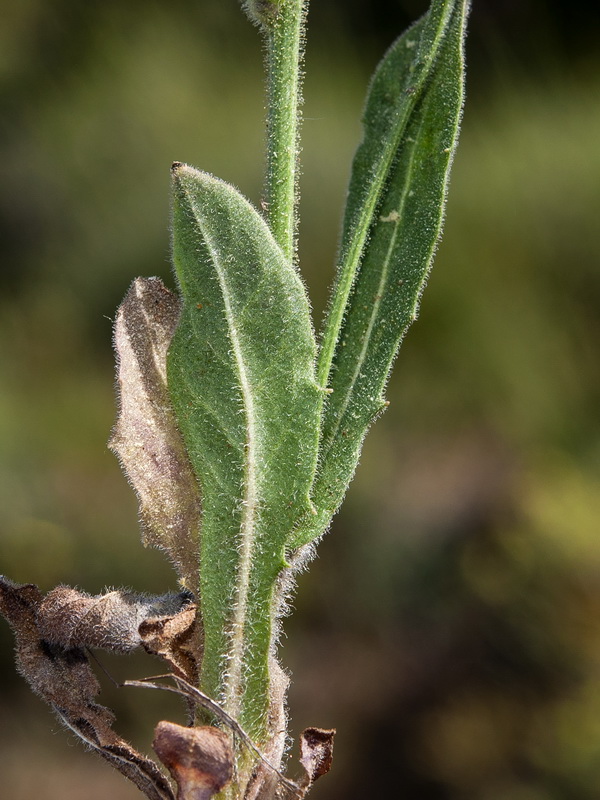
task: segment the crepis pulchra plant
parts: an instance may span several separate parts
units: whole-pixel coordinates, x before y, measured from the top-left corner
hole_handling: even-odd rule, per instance
[[[173,263],[179,291],[172,293],[156,278],[136,278],[118,311],[114,334],[118,362],[119,414],[110,443],[138,497],[144,543],[164,549],[177,571],[180,589],[153,598],[118,589],[95,597],[62,585],[43,596],[37,586],[0,579],[0,609],[15,631],[18,670],[70,729],[135,783],[150,800],[301,798],[330,765],[334,732],[311,727],[301,735],[301,777],[293,780],[282,775],[287,746],[285,698],[288,680],[277,659],[278,626],[296,571],[307,562],[340,504],[354,472],[366,430],[385,407],[384,390],[398,347],[416,312],[441,231],[448,178],[458,134],[463,100],[463,43],[469,0],[433,0],[428,12],[393,43],[374,74],[364,110],[364,135],[353,162],[339,247],[337,274],[322,332],[315,338],[307,296],[296,264],[297,166],[301,65],[307,4],[305,0],[249,0],[245,8],[265,35],[268,84],[267,163],[263,212],[258,211],[227,183],[179,162],[173,163]],[[129,683],[181,693],[190,709],[190,726],[160,722],[152,744],[167,773],[114,732],[112,712],[95,702],[99,688],[88,657],[90,647],[126,653],[140,647],[165,662],[169,679]]]

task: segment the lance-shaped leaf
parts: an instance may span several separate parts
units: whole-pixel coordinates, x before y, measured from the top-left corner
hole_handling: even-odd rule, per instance
[[[301,523],[291,544],[301,546],[323,533],[340,503],[355,470],[364,436],[371,422],[385,406],[383,393],[394,357],[409,325],[413,322],[440,234],[449,173],[457,140],[463,101],[463,42],[468,0],[434,0],[428,13],[393,44],[374,75],[364,114],[364,138],[354,159],[341,242],[339,271],[319,355],[318,380],[333,390],[327,400],[322,424],[318,475],[311,496],[318,512]]]
[[[258,745],[268,739],[269,694],[269,660],[276,609],[275,582],[285,563],[285,546],[296,519],[311,512],[308,492],[315,472],[319,413],[322,394],[314,379],[315,347],[306,293],[292,265],[286,260],[261,216],[232,186],[177,162],[173,167],[174,193],[173,224],[173,259],[183,298],[182,316],[168,354],[168,382],[178,422],[203,491],[200,592],[204,623],[203,690],[222,702],[228,713],[241,721]]]
[[[174,418],[166,383],[166,360],[168,347],[178,322],[181,308],[179,299],[165,287],[158,278],[136,278],[117,312],[114,339],[118,361],[119,415],[109,443],[110,448],[116,453],[129,480],[138,495],[144,543],[164,549],[173,561],[183,585],[196,593],[198,575],[200,507],[199,488]]]

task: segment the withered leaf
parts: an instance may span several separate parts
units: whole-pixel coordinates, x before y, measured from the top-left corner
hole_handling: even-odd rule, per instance
[[[268,779],[268,773],[264,773],[260,767],[256,774],[259,778],[262,775],[262,780],[252,783],[244,796],[244,800],[303,800],[316,780],[330,770],[333,753],[333,742],[336,731],[312,727],[304,729],[300,737],[300,762],[304,770],[304,776],[295,783],[287,779],[282,780],[280,775],[279,780]]]
[[[219,729],[209,726],[187,728],[170,722],[162,721],[156,726],[153,747],[162,762],[168,768],[178,787],[177,800],[209,800],[231,781],[233,773],[234,758],[228,735]]]
[[[215,701],[185,680],[174,674],[170,676],[176,685],[175,687],[159,683],[151,679],[147,679],[143,681],[126,681],[125,685],[148,689],[161,690],[175,693],[184,696],[216,717],[220,722],[231,730],[257,758],[260,763],[254,777],[250,781],[243,793],[244,800],[255,798],[262,800],[274,800],[274,798],[286,798],[300,800],[306,793],[306,782],[302,786],[287,778],[280,770],[252,740],[238,722],[233,718]],[[275,751],[269,746],[267,752],[273,757]],[[267,774],[272,775],[273,780],[264,779]]]
[[[48,642],[66,647],[95,647],[123,653],[142,647],[149,653],[165,660],[177,675],[193,683],[197,682],[201,651],[201,646],[197,622],[197,608],[189,592],[169,593],[158,596],[148,596],[122,590],[113,590],[101,595],[93,596],[67,586],[59,586],[49,592],[41,601],[37,613],[37,623],[40,634]]]
[[[119,589],[93,596],[67,586],[58,586],[46,595],[38,608],[38,625],[43,638],[67,647],[97,647],[118,652],[128,652],[144,644],[139,629],[141,624],[150,618],[171,620],[185,608],[187,612],[185,622],[187,629],[194,623],[189,618],[190,612],[195,613],[196,608],[187,592],[169,593],[159,596],[148,596]]]
[[[300,747],[301,755],[300,762],[304,768],[306,774],[306,778],[303,784],[307,789],[320,777],[330,771],[333,754],[333,745],[336,729],[325,729],[310,727],[304,730],[300,737]]]
[[[84,650],[78,646],[66,646],[58,642],[49,641],[42,635],[38,621],[43,595],[35,585],[29,584],[20,585],[0,576],[0,612],[5,616],[15,633],[17,667],[32,689],[50,705],[65,724],[130,780],[151,800],[174,800],[174,795],[167,780],[154,762],[138,752],[112,730],[113,716],[110,710],[96,703],[95,698],[99,691],[99,685]]]
[[[138,629],[143,647],[151,654],[159,656],[169,664],[175,674],[193,684],[197,684],[198,680],[200,659],[201,658],[196,616],[197,608],[195,604],[190,604],[172,616],[150,617],[141,622]]]
[[[143,543],[165,550],[172,560],[185,587],[195,592],[197,588],[199,549],[200,499],[199,488],[171,407],[167,386],[166,354],[180,316],[180,300],[164,286],[158,278],[136,278],[117,312],[114,337],[118,366],[117,370],[120,406],[118,418],[108,445],[118,457],[123,469],[139,500]]]

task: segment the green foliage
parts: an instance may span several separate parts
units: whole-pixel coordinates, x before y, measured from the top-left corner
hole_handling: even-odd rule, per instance
[[[278,623],[293,576],[328,526],[352,478],[367,428],[384,406],[383,390],[400,341],[414,317],[441,228],[448,175],[456,142],[463,97],[463,38],[469,0],[433,0],[429,13],[393,45],[374,76],[364,115],[365,135],[354,162],[342,235],[337,279],[318,353],[306,293],[295,268],[298,194],[297,165],[301,72],[306,0],[246,3],[266,37],[268,86],[267,153],[264,217],[229,184],[178,162],[173,165],[173,259],[181,297],[175,297],[156,279],[137,279],[119,311],[114,337],[119,361],[120,414],[111,443],[139,497],[145,541],[167,550],[187,591],[173,612],[138,621],[137,605],[128,638],[168,662],[180,687],[198,681],[210,704],[219,703],[220,719],[245,732],[233,756],[226,755],[227,773],[237,775],[224,791],[229,798],[276,797],[286,736],[285,699],[287,680],[275,658]],[[35,689],[39,671],[50,674],[51,691],[40,692],[59,710],[77,686],[77,673],[54,670],[54,651],[43,649],[43,594],[35,587],[3,582],[7,609],[17,608],[22,595],[34,594],[30,610],[14,622],[24,652],[36,651],[40,669],[22,671]],[[299,799],[329,767],[333,732],[309,728],[301,746],[305,779],[292,787]],[[85,602],[107,611],[81,646],[102,642],[110,651],[122,649],[119,606],[86,595]],[[174,796],[164,777],[152,760],[144,760],[143,790],[150,799]],[[84,656],[88,686],[81,707],[74,705],[66,721],[93,717],[97,687]],[[50,644],[64,657],[72,614],[61,604]],[[112,757],[113,735],[97,726],[107,741],[100,749]],[[139,755],[132,750],[124,774],[134,771]],[[180,765],[183,752],[176,751],[165,766]],[[87,723],[70,724],[85,739]],[[145,624],[154,639],[136,638]]]
[[[319,354],[318,379],[331,388],[322,423],[318,473],[312,495],[318,515],[307,519],[295,537],[297,547],[322,534],[339,505],[354,472],[367,428],[385,406],[383,392],[391,366],[405,331],[414,319],[441,229],[448,176],[457,139],[463,99],[463,41],[468,2],[434,2],[429,13],[393,44],[374,75],[364,115],[365,136],[354,160],[341,241],[339,274]]]
[[[597,202],[600,126],[598,49],[591,51],[585,28],[564,27],[549,11],[535,40],[514,38],[524,4],[494,21],[495,47],[473,47],[468,105],[452,179],[444,242],[427,289],[418,324],[412,327],[387,394],[392,407],[372,429],[354,483],[317,562],[302,577],[282,655],[299,679],[291,704],[293,719],[338,724],[351,772],[335,764],[321,795],[383,797],[392,780],[406,781],[418,798],[434,781],[447,798],[531,797],[596,800],[600,766],[597,756],[599,603],[598,464],[598,269]],[[2,198],[9,225],[2,242],[5,287],[0,302],[1,571],[47,588],[73,580],[94,594],[108,584],[156,593],[173,584],[172,568],[158,551],[140,548],[132,493],[103,444],[115,416],[109,361],[109,318],[133,274],[166,274],[166,167],[175,156],[235,182],[247,197],[259,197],[262,93],[256,32],[233,3],[211,0],[172,7],[138,3],[134,27],[129,4],[78,4],[70,0],[51,10],[56,25],[48,31],[48,3],[14,4],[4,26],[3,73],[12,110],[4,115]],[[347,25],[348,3],[314,3],[308,63],[303,148],[302,270],[318,315],[331,265],[347,168],[357,137],[357,114],[374,43],[361,26]],[[78,796],[127,794],[120,775],[48,730],[46,709],[30,699],[13,665],[10,632],[2,620],[3,791],[14,800],[30,800],[34,774],[43,775],[43,800],[63,800],[67,783]],[[114,708],[119,730],[145,742],[157,717],[179,719],[177,702],[165,709],[165,693],[112,690],[105,680],[100,700]],[[365,755],[362,719],[389,730],[389,748],[399,756],[373,775],[379,741]],[[116,678],[162,669],[145,656],[100,658]],[[330,15],[328,47],[319,46],[321,11]],[[373,19],[375,6],[361,1],[350,13]],[[546,50],[558,31],[569,37],[569,46]],[[351,702],[357,683],[368,686],[361,703]],[[326,646],[327,660],[315,670],[314,657]],[[48,70],[48,49],[63,56]],[[409,697],[410,719],[396,723]],[[502,464],[513,469],[508,484],[502,480]],[[77,42],[73,58],[62,45]],[[390,37],[379,25],[378,43]],[[499,546],[485,548],[488,534]],[[347,670],[348,652],[358,656]]]
[[[299,278],[274,241],[263,218],[231,186],[186,166],[174,165],[173,257],[184,303],[181,319],[169,351],[169,387],[188,451],[202,487],[203,505],[200,586],[205,638],[202,685],[211,696],[221,698],[230,714],[238,716],[252,734],[263,741],[265,716],[268,705],[268,658],[271,647],[274,585],[285,564],[284,552],[295,521],[310,510],[309,491],[316,464],[318,425],[321,395],[314,380],[315,347],[307,299]]]
[[[267,188],[274,189],[268,227],[262,217],[229,185],[181,164],[174,164],[173,258],[184,302],[182,316],[169,351],[168,382],[175,411],[202,490],[203,511],[199,590],[205,638],[201,685],[261,743],[274,736],[267,722],[282,694],[274,689],[270,662],[285,582],[286,555],[321,536],[339,505],[354,472],[365,431],[384,405],[382,392],[400,340],[413,319],[440,232],[449,169],[456,143],[463,96],[463,38],[468,2],[434,2],[429,13],[393,45],[375,75],[365,110],[365,136],[354,163],[342,238],[339,273],[317,363],[307,297],[292,264],[297,101],[283,103],[285,91],[296,99],[302,2],[284,3],[276,35],[269,31],[271,73],[277,76],[271,92],[270,154]],[[325,409],[315,377],[317,365],[321,384],[330,383]]]

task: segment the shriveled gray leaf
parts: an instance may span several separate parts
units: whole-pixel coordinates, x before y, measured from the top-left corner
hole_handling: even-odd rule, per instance
[[[200,508],[199,488],[174,417],[167,389],[166,354],[179,320],[181,305],[179,299],[165,287],[158,278],[136,278],[118,311],[115,327],[114,340],[117,357],[120,407],[118,419],[109,442],[139,499],[143,543],[166,550],[172,560],[184,586],[196,592],[198,581]]]
[[[66,648],[79,647],[96,647],[116,652],[128,653],[141,646],[152,654],[162,657],[181,676],[194,681],[197,677],[201,653],[197,633],[196,606],[188,592],[170,593],[158,596],[148,596],[119,589],[93,596],[67,586],[59,586],[49,592],[40,604],[37,614],[37,622],[41,637],[53,644],[58,644]]]

